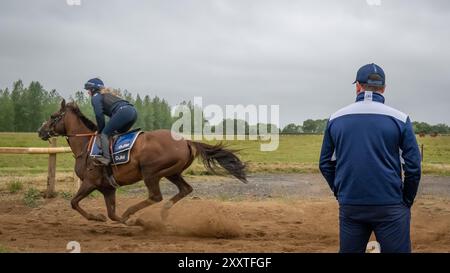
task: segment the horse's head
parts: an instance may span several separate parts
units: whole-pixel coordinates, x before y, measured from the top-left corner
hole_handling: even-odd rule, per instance
[[[47,140],[52,137],[63,135],[64,135],[66,131],[64,122],[64,118],[66,113],[66,103],[64,99],[63,99],[59,110],[51,115],[49,119],[50,120],[45,121],[39,129],[38,132],[39,137],[43,140]]]

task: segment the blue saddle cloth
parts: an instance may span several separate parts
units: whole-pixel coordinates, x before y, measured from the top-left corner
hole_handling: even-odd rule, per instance
[[[116,165],[125,164],[129,162],[130,158],[130,152],[137,138],[143,131],[139,130],[136,130],[114,137],[113,149],[112,154],[112,161],[111,165]],[[99,157],[102,155],[101,148],[97,146],[96,140],[97,136],[96,136],[90,152],[90,156],[96,158],[94,157]]]

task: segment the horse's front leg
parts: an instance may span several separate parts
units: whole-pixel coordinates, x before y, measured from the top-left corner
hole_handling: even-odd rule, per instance
[[[71,204],[72,208],[76,210],[84,217],[89,220],[106,222],[105,221],[107,220],[105,216],[101,214],[97,215],[95,215],[88,213],[79,206],[79,202],[82,200],[97,188],[97,187],[88,181],[83,181],[77,193],[73,199],[71,200]]]
[[[100,189],[104,197],[105,202],[107,210],[108,216],[111,220],[119,222],[122,222],[122,218],[116,215],[116,189],[112,188],[107,188],[109,189]]]

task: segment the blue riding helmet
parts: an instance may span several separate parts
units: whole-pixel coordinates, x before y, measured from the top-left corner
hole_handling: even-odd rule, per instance
[[[104,87],[104,85],[103,81],[98,78],[94,78],[87,81],[84,86],[84,89],[89,90],[99,90]]]

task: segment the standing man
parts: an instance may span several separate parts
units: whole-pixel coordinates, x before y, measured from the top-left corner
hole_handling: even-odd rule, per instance
[[[339,110],[331,116],[328,122],[324,136],[320,159],[320,169],[339,203],[340,239],[340,253],[357,252],[364,252],[370,236],[373,231],[381,247],[381,252],[411,252],[410,229],[410,209],[416,195],[421,175],[421,157],[410,119],[407,115],[384,104],[385,74],[381,67],[373,63],[363,66],[358,70],[356,78],[356,102]],[[402,180],[402,170],[405,176]]]

